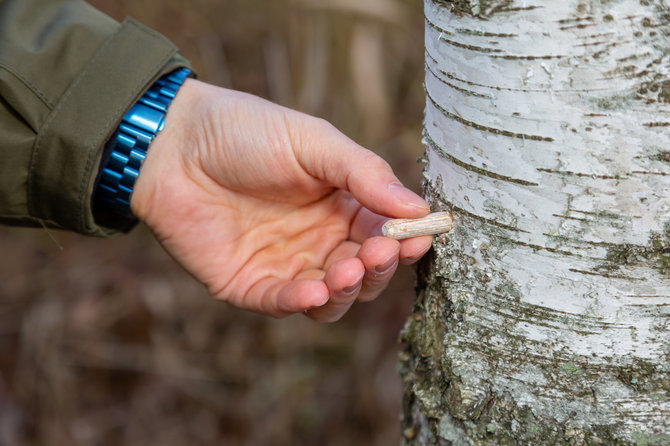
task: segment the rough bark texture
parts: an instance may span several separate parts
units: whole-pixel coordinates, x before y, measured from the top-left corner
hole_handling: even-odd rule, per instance
[[[435,240],[433,255],[419,269],[419,297],[402,336],[407,345],[399,366],[407,387],[403,425],[405,444],[485,445],[524,444],[670,444],[670,10],[664,0],[425,0],[426,48],[425,192],[436,210],[452,210],[456,230]]]

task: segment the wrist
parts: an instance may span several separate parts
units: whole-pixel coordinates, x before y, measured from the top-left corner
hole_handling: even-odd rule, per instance
[[[164,128],[167,111],[178,91],[191,72],[185,68],[181,68],[162,77],[151,86],[124,116],[116,131],[106,147],[99,171],[94,192],[93,205],[97,214],[114,215],[120,220],[130,221],[134,219],[130,204],[136,182],[152,141]]]
[[[187,140],[192,141],[192,135],[186,134],[195,127],[192,121],[198,103],[197,94],[198,86],[203,84],[195,79],[186,79],[171,104],[165,119],[165,126],[152,142],[135,185],[130,204],[130,209],[133,215],[142,222],[149,223],[147,220],[154,214],[163,214],[155,218],[165,218],[165,209],[175,211],[174,206],[178,206],[181,201],[180,194],[183,193],[184,159],[183,149]]]

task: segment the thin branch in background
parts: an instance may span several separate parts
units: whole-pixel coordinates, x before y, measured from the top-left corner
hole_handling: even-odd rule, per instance
[[[61,252],[64,251],[64,247],[62,245],[47,227],[42,220],[39,220],[40,223],[42,227],[49,237],[55,244]]]

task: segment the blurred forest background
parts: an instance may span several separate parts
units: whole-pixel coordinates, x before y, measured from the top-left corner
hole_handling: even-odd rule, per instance
[[[0,227],[0,340],[0,445],[323,445],[399,445],[401,384],[396,372],[397,337],[414,299],[412,269],[403,267],[383,296],[373,303],[355,305],[351,312],[335,324],[319,325],[300,315],[279,321],[243,312],[213,299],[162,251],[145,228],[139,226],[130,235],[110,240],[91,239],[67,233]],[[181,48],[181,54],[191,60],[200,78],[218,85],[250,92],[331,121],[349,136],[388,159],[403,182],[418,191],[421,167],[415,160],[422,152],[420,137],[423,102],[423,3],[413,0],[94,0],[89,2],[118,20],[130,15],[164,34]]]

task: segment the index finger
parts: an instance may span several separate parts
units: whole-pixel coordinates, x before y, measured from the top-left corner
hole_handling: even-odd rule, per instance
[[[402,218],[416,218],[426,215],[429,211],[429,205],[419,196],[402,185],[387,162],[377,155],[352,141],[325,120],[310,117],[304,121],[304,126],[290,128],[299,133],[292,139],[301,142],[294,149],[294,153],[299,163],[310,175],[326,182],[335,187],[349,191],[363,206],[379,214]]]

